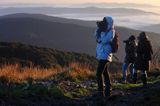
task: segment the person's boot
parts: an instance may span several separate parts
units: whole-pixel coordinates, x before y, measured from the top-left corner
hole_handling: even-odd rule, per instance
[[[105,95],[103,96],[108,97],[112,96],[112,91],[111,90],[109,91],[105,91]]]
[[[133,76],[133,83],[136,84],[137,82],[137,73],[134,73]]]
[[[104,92],[105,96],[106,97],[110,97],[112,94],[112,89],[111,85],[107,86],[105,88],[105,94]]]
[[[105,97],[104,91],[97,91],[96,93],[92,95],[93,98],[102,99],[100,98]]]
[[[144,87],[148,86],[147,85],[147,75],[145,71],[144,73],[142,73],[141,77],[143,84]]]
[[[129,76],[129,82],[132,82],[134,70],[134,65],[132,63],[131,66],[129,68],[130,73]]]
[[[127,81],[125,80],[121,82],[123,83],[121,84],[127,84]]]

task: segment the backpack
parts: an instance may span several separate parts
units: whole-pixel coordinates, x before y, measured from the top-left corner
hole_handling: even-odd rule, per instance
[[[111,43],[112,51],[112,53],[116,53],[118,51],[119,47],[119,35],[116,31],[115,34],[115,35]]]

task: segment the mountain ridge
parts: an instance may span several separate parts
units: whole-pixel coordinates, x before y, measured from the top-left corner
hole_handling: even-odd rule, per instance
[[[86,53],[90,55],[95,56],[95,52],[96,44],[95,40],[93,36],[94,33],[96,28],[96,23],[93,21],[87,23],[86,21],[72,20],[65,19],[61,18],[57,18],[56,22],[54,21],[55,17],[50,17],[49,15],[49,19],[48,21],[48,16],[43,15],[43,18],[35,18],[39,16],[41,17],[41,15],[34,16],[36,15],[32,14],[26,14],[25,16],[21,17],[22,16],[15,17],[15,15],[10,15],[9,18],[4,17],[0,17],[0,40],[6,42],[4,41],[15,42],[20,42],[39,46],[52,48],[60,50],[68,51],[72,51],[82,53]],[[117,55],[120,59],[120,61],[123,61],[124,55],[124,45],[122,42],[127,39],[129,35],[133,35],[132,34],[137,36],[141,31],[129,29],[130,28],[119,27],[115,27],[115,28],[120,35],[120,48],[121,48],[117,54],[114,55]],[[151,38],[152,43],[153,41],[154,48],[157,48],[160,38],[159,34],[153,33],[148,33],[147,31],[147,35]],[[29,17],[31,18],[27,18],[27,16]]]
[[[6,64],[19,64],[22,66],[28,66],[31,64],[33,64],[33,66],[39,66],[48,68],[53,67],[58,65],[63,66],[67,66],[72,63],[88,64],[89,66],[93,68],[97,64],[97,60],[92,56],[90,56],[86,54],[82,54],[74,52],[59,51],[59,50],[48,48],[40,47],[31,45],[27,45],[22,43],[14,42],[0,42],[0,61],[1,65]],[[90,62],[91,61],[93,62]]]
[[[17,7],[19,8],[13,7],[7,7],[9,8],[4,8],[0,9],[0,12],[1,16],[4,15],[18,13],[36,13],[49,15],[49,14],[53,15],[60,14],[58,15],[65,14],[71,14],[75,13],[78,14],[82,14],[86,13],[87,15],[87,13],[92,14],[98,13],[99,14],[106,13],[104,14],[118,15],[116,14],[123,15],[121,14],[126,15],[135,15],[133,14],[138,15],[159,15],[159,14],[151,12],[147,12],[139,9],[129,8],[108,8],[92,7],[78,8],[77,6],[77,8],[61,7]]]
[[[153,32],[160,34],[160,24],[153,24],[142,28],[143,30]]]

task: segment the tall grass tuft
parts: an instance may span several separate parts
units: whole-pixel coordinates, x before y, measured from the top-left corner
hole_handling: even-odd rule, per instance
[[[69,77],[81,79],[86,79],[94,76],[94,72],[91,70],[90,69],[87,65],[83,65],[78,63],[72,63],[68,66],[70,67],[63,67],[57,66],[53,68],[46,69],[44,68],[32,67],[24,67],[22,68],[19,64],[11,65],[5,65],[0,68],[0,78],[3,80],[5,79],[8,82],[19,82],[28,81],[28,79],[32,79],[34,81],[39,80],[43,80],[50,79],[50,78],[55,76],[59,74],[60,73],[68,73],[64,75],[66,76],[64,77]],[[5,81],[1,81],[3,82]]]
[[[73,78],[81,79],[85,79],[92,78],[95,76],[94,70],[89,69],[89,66],[75,63],[71,63],[69,67],[70,68],[69,72],[69,76]]]
[[[14,65],[4,65],[4,66],[0,68],[0,76],[6,77],[9,81],[18,82],[20,82],[28,80],[28,78],[32,78],[34,80],[42,80],[50,76],[55,75],[58,71],[59,68],[48,69],[44,69],[35,67],[29,67],[21,68],[20,65],[16,64]]]

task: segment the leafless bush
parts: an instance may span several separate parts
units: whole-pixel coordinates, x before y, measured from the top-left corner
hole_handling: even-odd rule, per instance
[[[153,69],[157,68],[160,69],[160,47],[158,47],[158,48],[154,50],[153,58],[152,59],[151,67],[152,69],[155,68]]]

